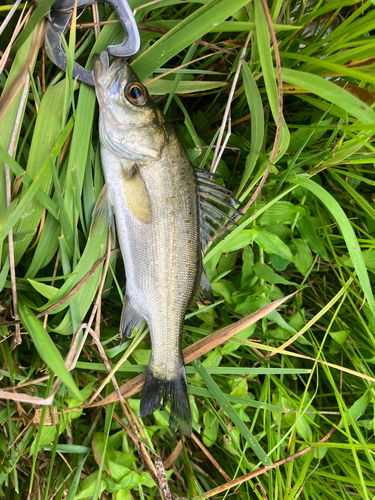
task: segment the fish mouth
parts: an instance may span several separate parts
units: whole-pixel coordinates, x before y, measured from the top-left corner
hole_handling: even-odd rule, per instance
[[[93,57],[93,74],[95,82],[96,84],[98,80],[101,76],[102,76],[104,72],[108,71],[109,67],[109,57],[107,53],[108,52],[102,51],[100,55],[96,53]]]
[[[108,89],[113,82],[116,77],[125,66],[125,62],[122,58],[116,59],[110,66],[109,61],[109,57],[107,52],[102,51],[100,55],[96,54],[93,57],[93,73],[95,85],[97,88],[100,87],[104,89]]]

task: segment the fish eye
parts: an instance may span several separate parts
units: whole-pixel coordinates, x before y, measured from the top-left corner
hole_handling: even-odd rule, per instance
[[[143,105],[147,102],[148,94],[146,89],[143,85],[139,83],[134,83],[136,84],[132,84],[127,87],[125,92],[127,100],[132,104],[139,106]]]

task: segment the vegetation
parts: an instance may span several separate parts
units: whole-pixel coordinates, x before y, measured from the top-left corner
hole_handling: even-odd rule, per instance
[[[146,326],[120,346],[118,332],[125,281],[123,264],[115,242],[109,242],[106,217],[91,217],[103,185],[97,130],[98,114],[94,89],[71,79],[72,57],[90,69],[91,55],[123,40],[123,30],[109,4],[95,6],[100,24],[94,32],[91,6],[85,10],[66,37],[67,76],[48,60],[42,48],[44,15],[53,1],[43,0],[38,7],[20,4],[10,15],[13,0],[5,0],[0,7],[0,91],[0,322],[0,496],[9,499],[145,499],[162,498],[325,499],[374,498],[375,484],[375,303],[373,293],[375,265],[374,130],[375,75],[374,71],[375,13],[374,0],[269,0],[267,9],[263,0],[192,0],[130,1],[140,28],[142,48],[131,64],[175,127],[195,167],[217,168],[218,182],[230,187],[244,206],[244,216],[207,252],[205,263],[217,302],[187,312],[184,342],[194,424],[193,438],[182,438],[168,427],[168,407],[143,421],[139,418],[139,397],[151,347]],[[283,109],[278,99],[278,84],[283,93]],[[222,129],[222,148],[214,147]],[[282,81],[277,79],[280,52]]]

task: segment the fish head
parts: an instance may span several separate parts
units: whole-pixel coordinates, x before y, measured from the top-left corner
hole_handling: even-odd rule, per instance
[[[105,51],[93,57],[93,71],[96,93],[100,109],[100,121],[99,128],[101,144],[112,153],[123,158],[139,162],[156,160],[160,159],[166,141],[165,126],[165,119],[146,89],[128,63],[122,59],[118,59],[110,65],[108,55]]]

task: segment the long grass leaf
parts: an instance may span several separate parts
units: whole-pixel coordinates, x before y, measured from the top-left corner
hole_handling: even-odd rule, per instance
[[[368,105],[345,90],[319,76],[312,74],[283,67],[282,72],[283,81],[297,86],[316,94],[330,103],[334,103],[342,109],[363,123],[375,124],[375,113]]]
[[[197,359],[193,364],[200,376],[213,396],[230,419],[240,432],[242,436],[261,462],[265,465],[271,465],[272,462],[258,442],[232,406],[217,384],[207,372],[202,364]]]
[[[346,243],[348,251],[365,295],[370,309],[375,319],[375,302],[368,274],[362,253],[357,238],[349,221],[343,210],[333,196],[326,190],[310,179],[300,177],[293,182],[307,189],[320,199],[327,209],[332,215],[334,219],[340,228]]]
[[[205,5],[198,9],[172,29],[137,58],[132,65],[142,82],[157,69],[179,52],[193,43],[213,28],[216,23],[222,22],[247,3],[247,0],[232,0],[229,2],[226,0],[209,0]]]
[[[276,124],[278,121],[279,106],[278,99],[278,93],[275,78],[275,73],[273,65],[270,47],[270,36],[267,22],[261,0],[255,0],[254,4],[255,12],[255,17],[257,26],[256,35],[258,46],[260,60],[268,98],[273,118]],[[290,134],[284,118],[282,118],[282,122],[278,149],[275,156],[274,163],[283,156],[288,147],[290,139]]]
[[[60,354],[48,333],[46,331],[20,296],[19,299],[19,310],[22,323],[31,337],[36,348],[39,354],[43,360],[55,375],[59,377],[62,382],[69,388],[76,398],[80,399],[81,397],[80,393]]]
[[[251,116],[251,147],[250,152],[246,160],[246,166],[244,174],[242,178],[238,193],[240,193],[247,182],[255,165],[263,143],[264,133],[264,119],[263,106],[259,91],[254,78],[249,68],[246,64],[243,64],[241,68],[246,96]]]

